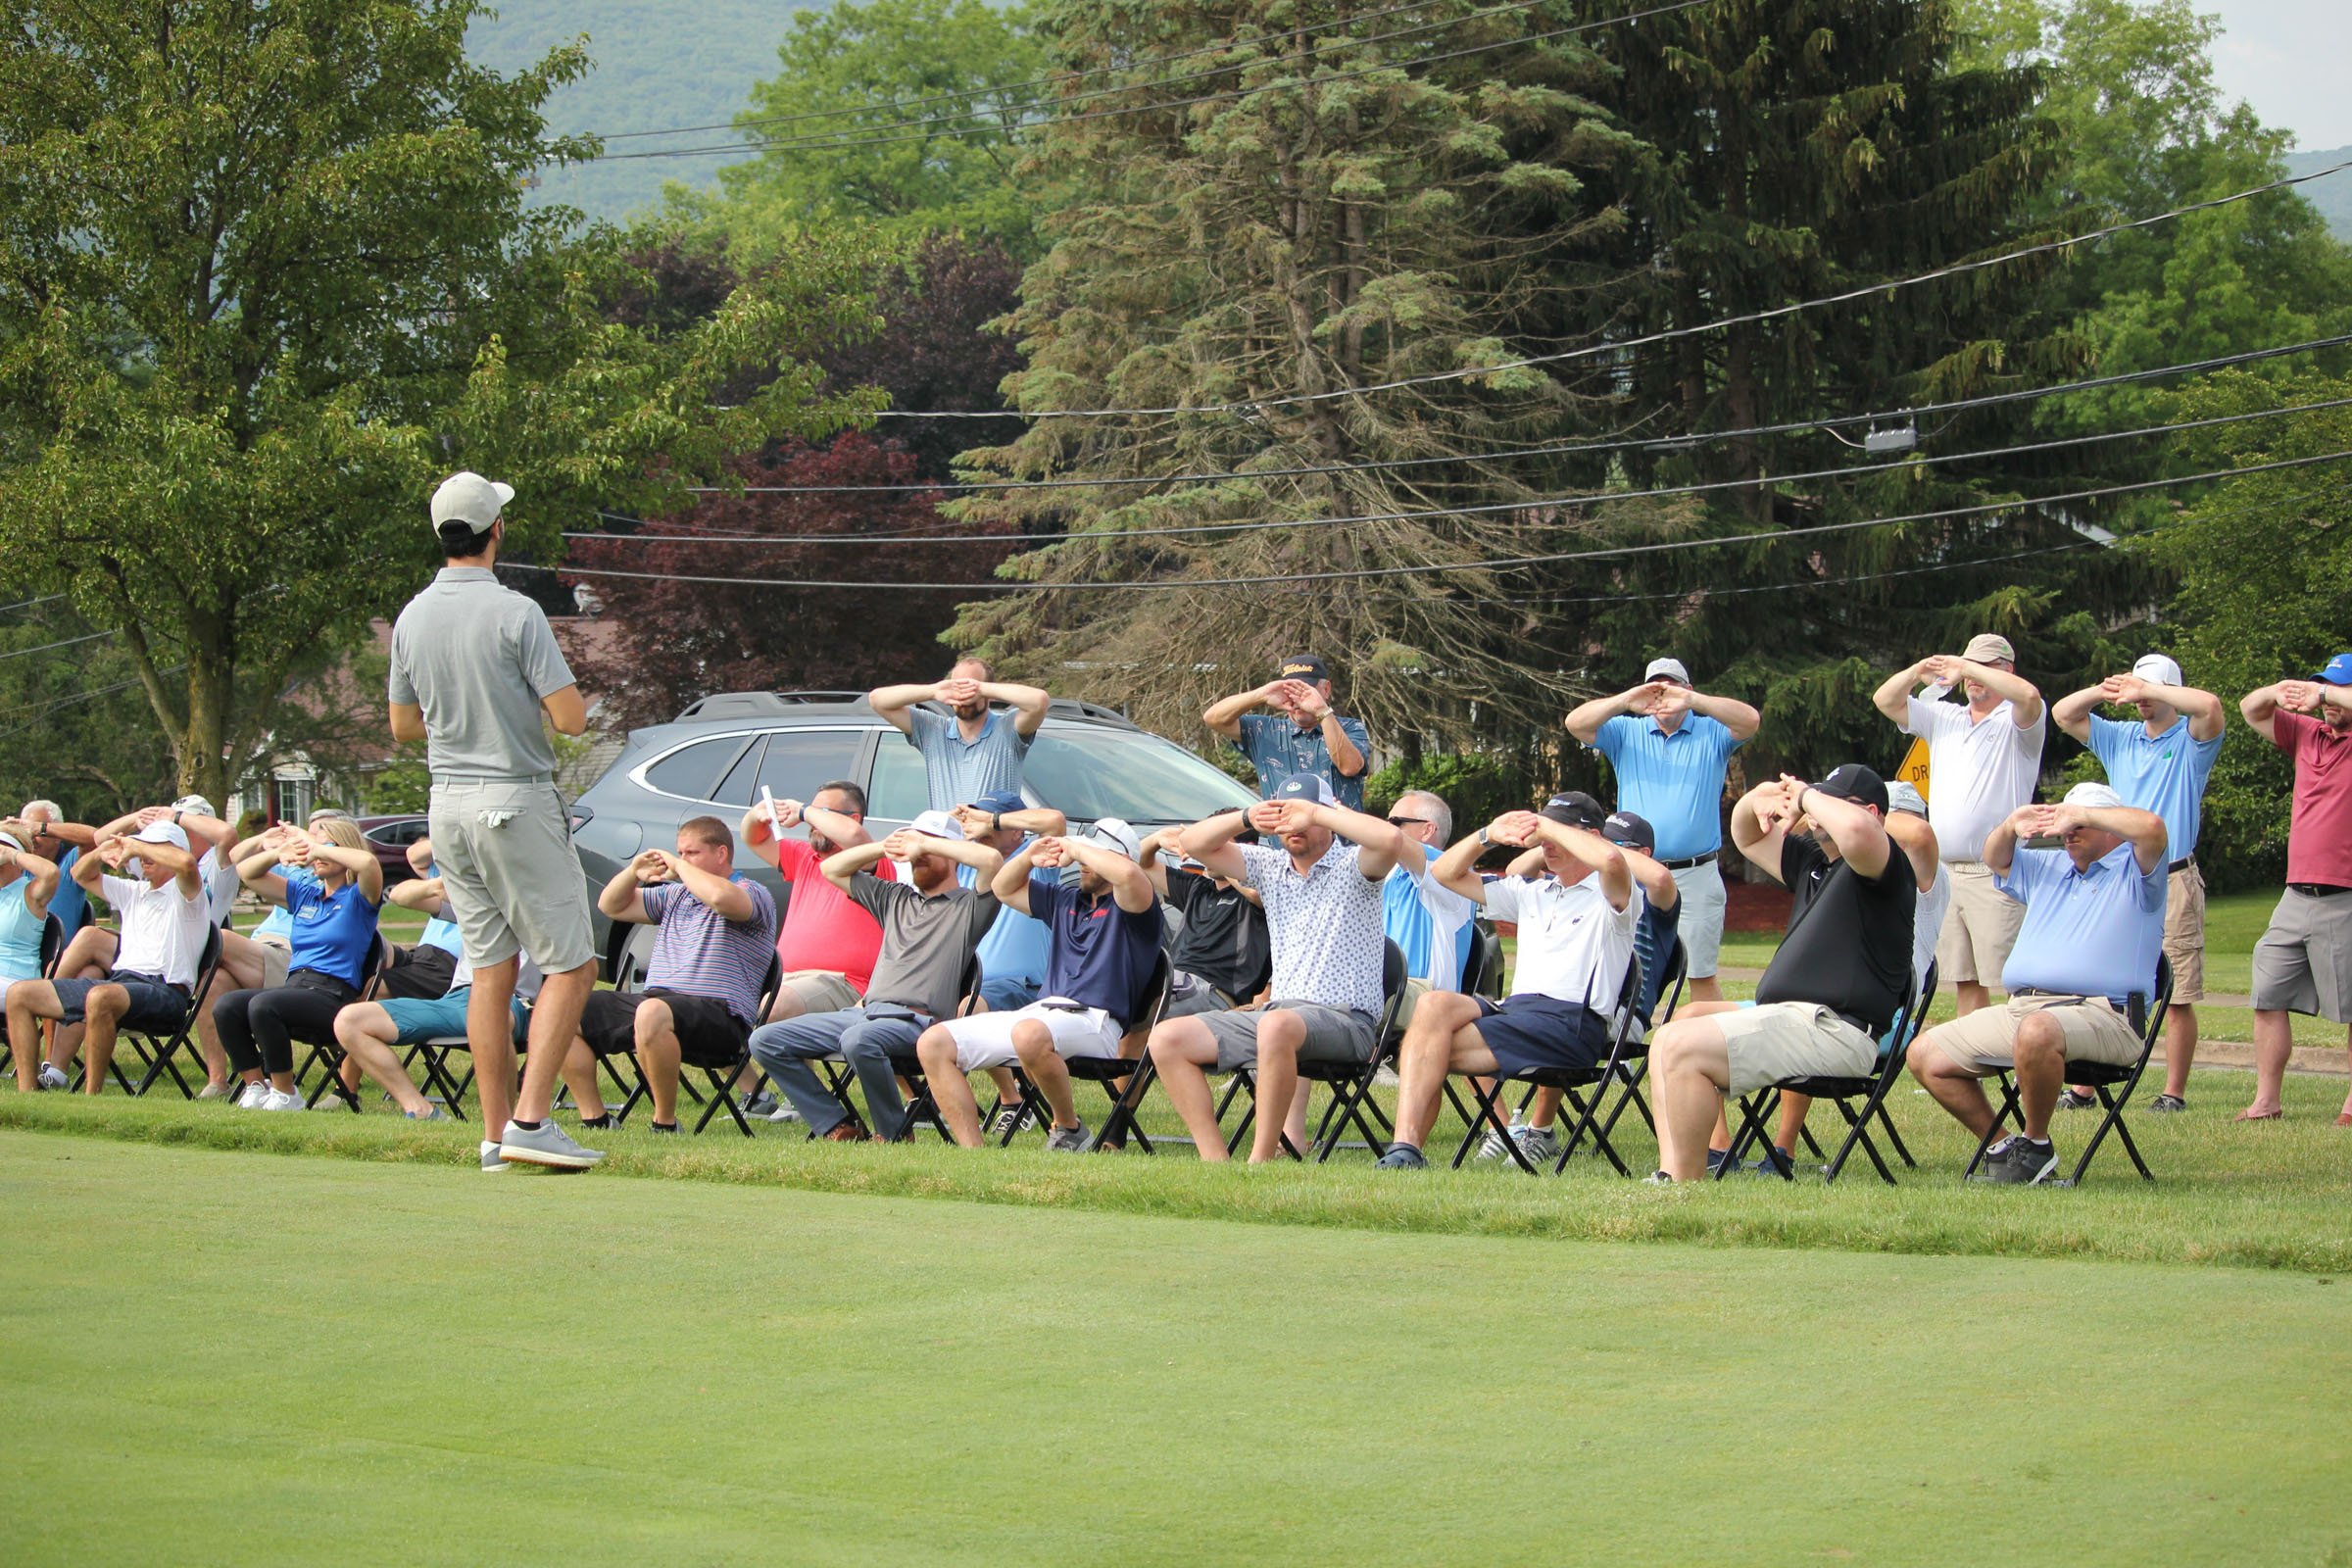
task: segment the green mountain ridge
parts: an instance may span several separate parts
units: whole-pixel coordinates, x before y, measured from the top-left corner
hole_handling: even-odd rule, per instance
[[[2331,231],[2338,239],[2352,244],[2352,169],[2343,172],[2297,187],[2328,222]],[[2352,145],[2328,150],[2298,152],[2287,155],[2285,162],[2290,174],[2299,175],[2352,161]]]
[[[585,33],[595,66],[587,76],[556,92],[546,109],[550,127],[563,133],[593,131],[607,135],[697,125],[725,125],[748,105],[752,85],[778,70],[777,45],[790,29],[792,14],[823,0],[504,0],[494,15],[476,20],[468,35],[468,52],[480,65],[506,73],[521,69]],[[728,155],[623,160],[543,171],[534,202],[574,206],[591,218],[616,220],[660,204],[665,181],[710,187]],[[722,131],[613,141],[607,151],[620,153],[722,144],[738,138],[734,131]]]

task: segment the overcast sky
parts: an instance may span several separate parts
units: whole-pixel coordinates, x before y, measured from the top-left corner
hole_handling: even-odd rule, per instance
[[[2328,150],[2352,144],[2352,92],[2346,91],[2347,23],[2352,23],[2352,0],[2195,0],[2198,11],[2218,15],[2225,30],[2215,47],[2215,78],[2224,95],[2251,103],[2265,123],[2295,131],[2301,150]]]

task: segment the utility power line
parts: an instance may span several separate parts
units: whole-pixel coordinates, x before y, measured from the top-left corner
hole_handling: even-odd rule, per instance
[[[795,545],[852,546],[928,544],[1117,542],[1126,540],[1295,529],[1308,530],[1373,523],[1404,522],[1667,498],[1833,478],[1865,477],[1924,465],[1964,463],[2222,426],[2352,406],[2352,396],[2120,431],[2100,432],[1952,454],[1909,454],[1886,463],[1623,491],[1590,491],[1531,499],[1396,513],[1272,520],[1254,519],[1130,529],[1046,533],[883,535],[828,534],[761,535],[731,533],[643,533],[619,535],[585,531],[564,531],[564,539],[655,544]]]
[[[2352,459],[2352,448],[2324,454],[1999,502],[1982,503],[1910,514],[1691,539],[1661,541],[1472,561],[1214,578],[1181,578],[1118,581],[1036,582],[996,579],[965,583],[893,580],[796,580],[573,567],[557,567],[564,576],[835,591],[938,591],[970,594],[1051,591],[1180,591],[1418,576],[1473,570],[1497,570],[1814,536],[1887,525],[1947,520],[2171,488]]]

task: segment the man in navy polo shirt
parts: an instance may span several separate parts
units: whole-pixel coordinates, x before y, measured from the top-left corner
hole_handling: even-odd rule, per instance
[[[1648,663],[1642,686],[1584,704],[1566,716],[1568,730],[1608,759],[1617,776],[1620,808],[1647,819],[1656,837],[1656,858],[1674,875],[1679,890],[1680,933],[1685,947],[1690,996],[1698,1003],[1722,1000],[1717,971],[1727,896],[1718,861],[1721,845],[1721,804],[1731,754],[1754,735],[1760,723],[1759,711],[1748,704],[1696,691],[1682,662],[1661,656]]]
[[[1044,922],[1052,937],[1041,999],[1014,1011],[992,1011],[930,1025],[916,1045],[932,1093],[952,1136],[966,1149],[982,1146],[978,1110],[965,1075],[1021,1062],[1054,1113],[1047,1149],[1077,1153],[1088,1147],[1089,1132],[1077,1115],[1064,1056],[1117,1057],[1158,956],[1162,922],[1156,890],[1139,862],[1140,844],[1128,823],[1103,817],[1083,837],[1044,837],[1034,840],[994,875],[991,890],[1001,905]],[[1063,882],[1063,867],[1079,870],[1077,887]]]
[[[2167,825],[2168,890],[2164,949],[2173,973],[2173,994],[2166,1020],[2166,1089],[2147,1108],[2158,1113],[2185,1110],[2184,1092],[2199,1034],[2194,1004],[2201,1001],[2206,902],[2204,881],[2194,858],[2201,825],[2202,799],[2225,737],[2227,709],[2217,694],[2184,686],[2180,664],[2163,654],[2148,654],[2136,661],[2129,674],[2115,676],[2055,702],[2050,713],[2062,730],[2093,751],[2125,804],[2159,813]],[[2136,709],[2136,721],[2103,718],[2095,710],[2108,702]],[[2059,1102],[2066,1108],[2087,1108],[2096,1102],[2092,1096],[2072,1091]]]
[[[2008,1001],[1930,1030],[1911,1048],[1909,1070],[1945,1109],[1981,1139],[1994,1117],[1979,1079],[2013,1070],[2025,1128],[1989,1150],[1975,1179],[2000,1184],[2034,1184],[2048,1178],[2058,1161],[2047,1132],[2068,1058],[2127,1066],[2140,1055],[2139,1035],[2129,1019],[2129,997],[2152,995],[2164,934],[2167,826],[2156,813],[2128,807],[2110,786],[2088,782],[2070,789],[2063,804],[2021,806],[1991,831],[1982,850],[1997,890],[2024,906],[2024,920],[2000,977]],[[2020,838],[2058,836],[2064,849],[2021,849]]]

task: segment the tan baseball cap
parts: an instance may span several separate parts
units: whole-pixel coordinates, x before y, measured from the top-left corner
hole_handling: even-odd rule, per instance
[[[1970,662],[1986,663],[1997,662],[2015,664],[2015,652],[2007,639],[1996,634],[1981,633],[1971,639],[1964,650],[1962,658]]]

